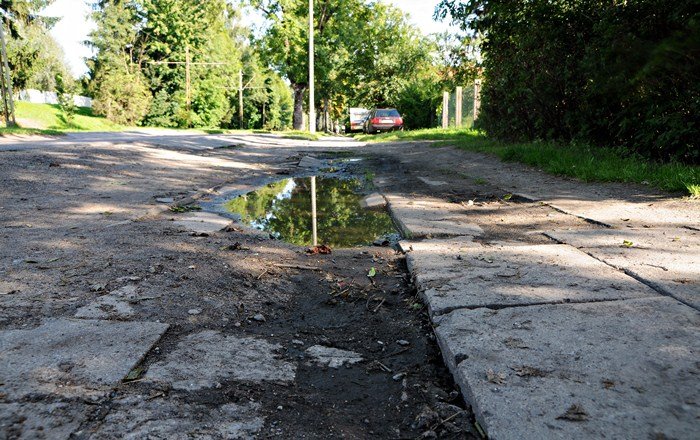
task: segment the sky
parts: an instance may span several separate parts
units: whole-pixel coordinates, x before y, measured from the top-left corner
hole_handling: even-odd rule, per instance
[[[94,27],[94,23],[88,19],[90,9],[85,0],[55,0],[55,2],[44,11],[43,15],[61,18],[51,31],[52,35],[63,48],[66,60],[70,66],[73,74],[77,77],[83,75],[87,70],[84,59],[91,55],[91,50],[82,43],[87,39],[88,34]],[[410,21],[416,25],[426,34],[444,31],[447,27],[447,23],[434,22],[432,18],[435,7],[440,0],[381,0],[391,3],[407,12],[410,16]]]

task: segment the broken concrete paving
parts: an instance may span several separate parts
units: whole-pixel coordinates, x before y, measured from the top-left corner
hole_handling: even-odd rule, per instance
[[[438,319],[436,331],[445,358],[491,439],[693,438],[697,432],[697,421],[700,416],[698,354],[700,350],[700,319],[697,312],[671,298],[657,297],[645,299],[585,304],[522,307],[493,310],[484,309],[455,311]],[[579,414],[566,414],[573,405],[583,409]]]
[[[174,224],[197,234],[212,234],[225,228],[231,224],[231,219],[213,213],[205,212],[192,212],[175,217]]]
[[[121,438],[134,440],[148,438],[183,440],[194,438],[205,438],[215,440],[238,439],[251,439],[263,428],[264,418],[260,416],[260,404],[253,402],[237,404],[232,403],[213,408],[209,405],[194,404],[175,397],[153,399],[148,396],[128,396],[115,401],[115,405],[90,438],[97,439],[108,439]]]
[[[118,383],[146,354],[168,328],[168,324],[148,322],[118,322],[94,320],[48,319],[37,328],[26,330],[5,330],[0,333],[0,392],[13,399],[34,394],[73,396],[101,393]]]
[[[318,364],[337,369],[338,368],[345,365],[351,365],[362,361],[363,359],[361,355],[355,352],[319,345],[314,345],[306,350],[306,354],[309,356]]]
[[[176,349],[172,350],[163,360],[151,365],[145,377],[147,380],[172,384],[173,388],[184,390],[196,390],[215,387],[224,381],[233,380],[252,382],[268,382],[285,383],[293,381],[295,377],[296,366],[279,358],[277,353],[282,347],[259,338],[227,336],[218,331],[208,330],[189,335],[179,342]]]

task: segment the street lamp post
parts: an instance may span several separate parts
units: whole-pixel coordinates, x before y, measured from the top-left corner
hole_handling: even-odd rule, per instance
[[[314,39],[313,0],[309,0],[309,132],[314,133],[316,132],[315,102],[314,77]]]

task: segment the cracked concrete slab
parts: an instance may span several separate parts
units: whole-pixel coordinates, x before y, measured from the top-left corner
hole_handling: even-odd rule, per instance
[[[700,365],[697,360],[700,349],[700,316],[695,310],[667,297],[598,303],[523,307],[496,310],[481,309],[456,311],[439,318],[436,332],[444,357],[466,397],[473,407],[478,420],[492,439],[693,438],[697,436],[697,422],[700,418]]]
[[[67,396],[81,395],[101,392],[118,383],[144,356],[168,328],[167,324],[148,322],[117,322],[94,320],[48,319],[36,328],[27,330],[8,330],[0,332],[0,391],[13,399],[32,394],[55,394]]]
[[[0,439],[40,439],[44,438],[57,439],[68,439],[71,434],[76,431],[87,417],[87,405],[74,402],[55,402],[51,403],[41,402],[24,402],[20,403],[0,403]]]
[[[284,383],[293,381],[296,373],[296,366],[283,360],[275,353],[283,347],[258,338],[227,336],[218,331],[209,330],[189,335],[179,342],[176,348],[167,355],[165,359],[150,366],[145,378],[152,381],[171,383],[174,389],[195,390],[214,387],[222,381],[235,380],[250,382],[271,382]]]
[[[627,228],[618,230],[603,229],[579,231],[573,230],[553,230],[545,234],[558,241],[572,245],[610,265],[624,270],[631,275],[654,287],[664,294],[671,296],[700,310],[700,260],[697,255],[700,245],[700,232],[684,228],[654,229],[646,228],[642,229]]]
[[[453,203],[449,203],[436,199],[430,199],[416,200],[396,195],[386,195],[389,208],[404,237],[413,238],[451,236],[479,236],[483,234],[483,230],[477,225],[469,222],[462,206]]]
[[[213,213],[205,212],[195,212],[176,217],[174,224],[190,231],[201,234],[211,234],[222,230],[231,224],[231,219]]]
[[[91,438],[96,439],[162,439],[185,440],[196,438],[204,438],[214,440],[241,439],[252,439],[263,427],[264,419],[260,414],[260,404],[253,402],[247,402],[240,404],[226,404],[216,407],[191,403],[175,398],[164,400],[152,400],[144,396],[129,396],[116,401],[114,407],[105,418]]]
[[[646,297],[658,295],[652,289],[578,250],[566,245],[527,245],[502,243],[491,246],[465,247],[460,252],[464,269],[462,277],[450,280],[439,286],[427,289],[421,293],[432,315],[441,314],[462,308],[519,306],[552,303],[603,301]]]

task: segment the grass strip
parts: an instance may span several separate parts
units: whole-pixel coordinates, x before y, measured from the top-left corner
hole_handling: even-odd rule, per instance
[[[476,131],[467,129],[424,129],[412,131],[392,132],[373,136],[367,135],[354,136],[359,140],[373,142],[418,141],[437,141],[436,145],[450,145],[466,150],[494,154],[503,161],[518,162],[533,166],[552,174],[573,177],[586,182],[624,182],[648,185],[670,192],[680,192],[700,199],[700,167],[675,162],[669,163],[652,162],[638,156],[627,155],[619,150],[608,148],[594,148],[590,146],[575,144],[564,145],[548,142],[507,143],[491,139]]]

